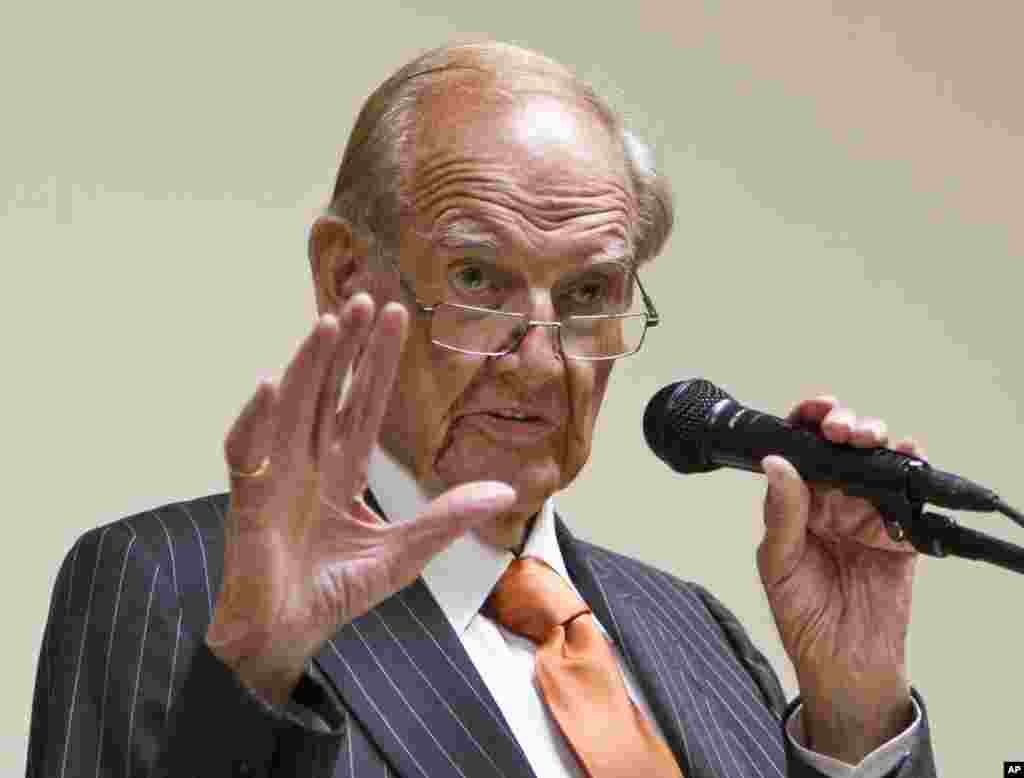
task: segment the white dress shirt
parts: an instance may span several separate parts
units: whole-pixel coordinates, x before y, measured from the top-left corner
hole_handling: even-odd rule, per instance
[[[428,564],[423,573],[425,583],[452,626],[494,698],[537,775],[547,778],[585,778],[574,756],[545,705],[538,686],[534,683],[535,642],[512,632],[480,613],[481,606],[516,555],[483,542],[471,531],[455,541]],[[922,717],[915,701],[915,721],[904,733],[873,751],[856,767],[803,748],[802,708],[797,710],[787,723],[787,733],[804,760],[830,778],[883,778],[909,750]],[[417,516],[430,500],[407,471],[377,446],[371,455],[368,477],[370,488],[389,520],[409,519]],[[578,593],[568,574],[556,536],[553,499],[548,499],[534,522],[521,556],[539,557],[554,570]],[[641,690],[615,644],[609,640],[629,695],[664,738]]]

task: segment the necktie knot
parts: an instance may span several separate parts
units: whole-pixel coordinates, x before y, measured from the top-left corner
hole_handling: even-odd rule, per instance
[[[538,643],[544,642],[556,626],[564,626],[580,615],[590,613],[589,607],[551,567],[537,558],[527,557],[513,560],[486,601],[483,612],[513,632],[527,637]]]
[[[612,650],[593,618],[577,619],[591,610],[566,580],[540,559],[527,557],[514,560],[500,579],[485,604],[482,612],[513,632],[528,637],[538,644],[535,662],[535,679],[547,706],[587,778],[683,778],[671,751],[630,699]]]

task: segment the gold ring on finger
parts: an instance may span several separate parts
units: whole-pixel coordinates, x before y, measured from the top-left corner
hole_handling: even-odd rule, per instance
[[[229,467],[230,475],[237,478],[258,478],[264,475],[270,467],[270,457],[266,456],[256,468],[248,471],[244,471]]]

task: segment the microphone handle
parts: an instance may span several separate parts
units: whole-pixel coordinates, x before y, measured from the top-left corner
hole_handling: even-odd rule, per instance
[[[744,407],[732,399],[723,399],[713,407],[709,418],[705,457],[714,464],[761,472],[760,462],[767,455],[780,455],[790,461],[805,480],[831,484],[851,495],[870,499],[898,495],[913,504],[931,503],[952,509],[979,511],[999,510],[1000,500],[996,493],[961,476],[932,468],[926,461],[884,448],[860,448],[832,443],[815,433],[795,426],[780,418]]]
[[[859,496],[909,495],[909,471],[927,465],[922,461],[885,448],[858,448],[833,443],[810,431],[795,426],[780,418],[747,408],[728,398],[718,402],[711,411],[705,442],[707,459],[715,464],[762,473],[761,460],[767,455],[779,455],[790,461],[805,480],[835,485]]]

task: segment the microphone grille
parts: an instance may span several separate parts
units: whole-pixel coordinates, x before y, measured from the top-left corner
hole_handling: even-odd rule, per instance
[[[723,399],[732,399],[729,394],[706,379],[693,379],[668,385],[657,392],[648,404],[644,414],[643,425],[644,436],[651,449],[674,470],[681,473],[707,472],[719,468],[708,460],[704,452],[703,439],[712,408]]]

